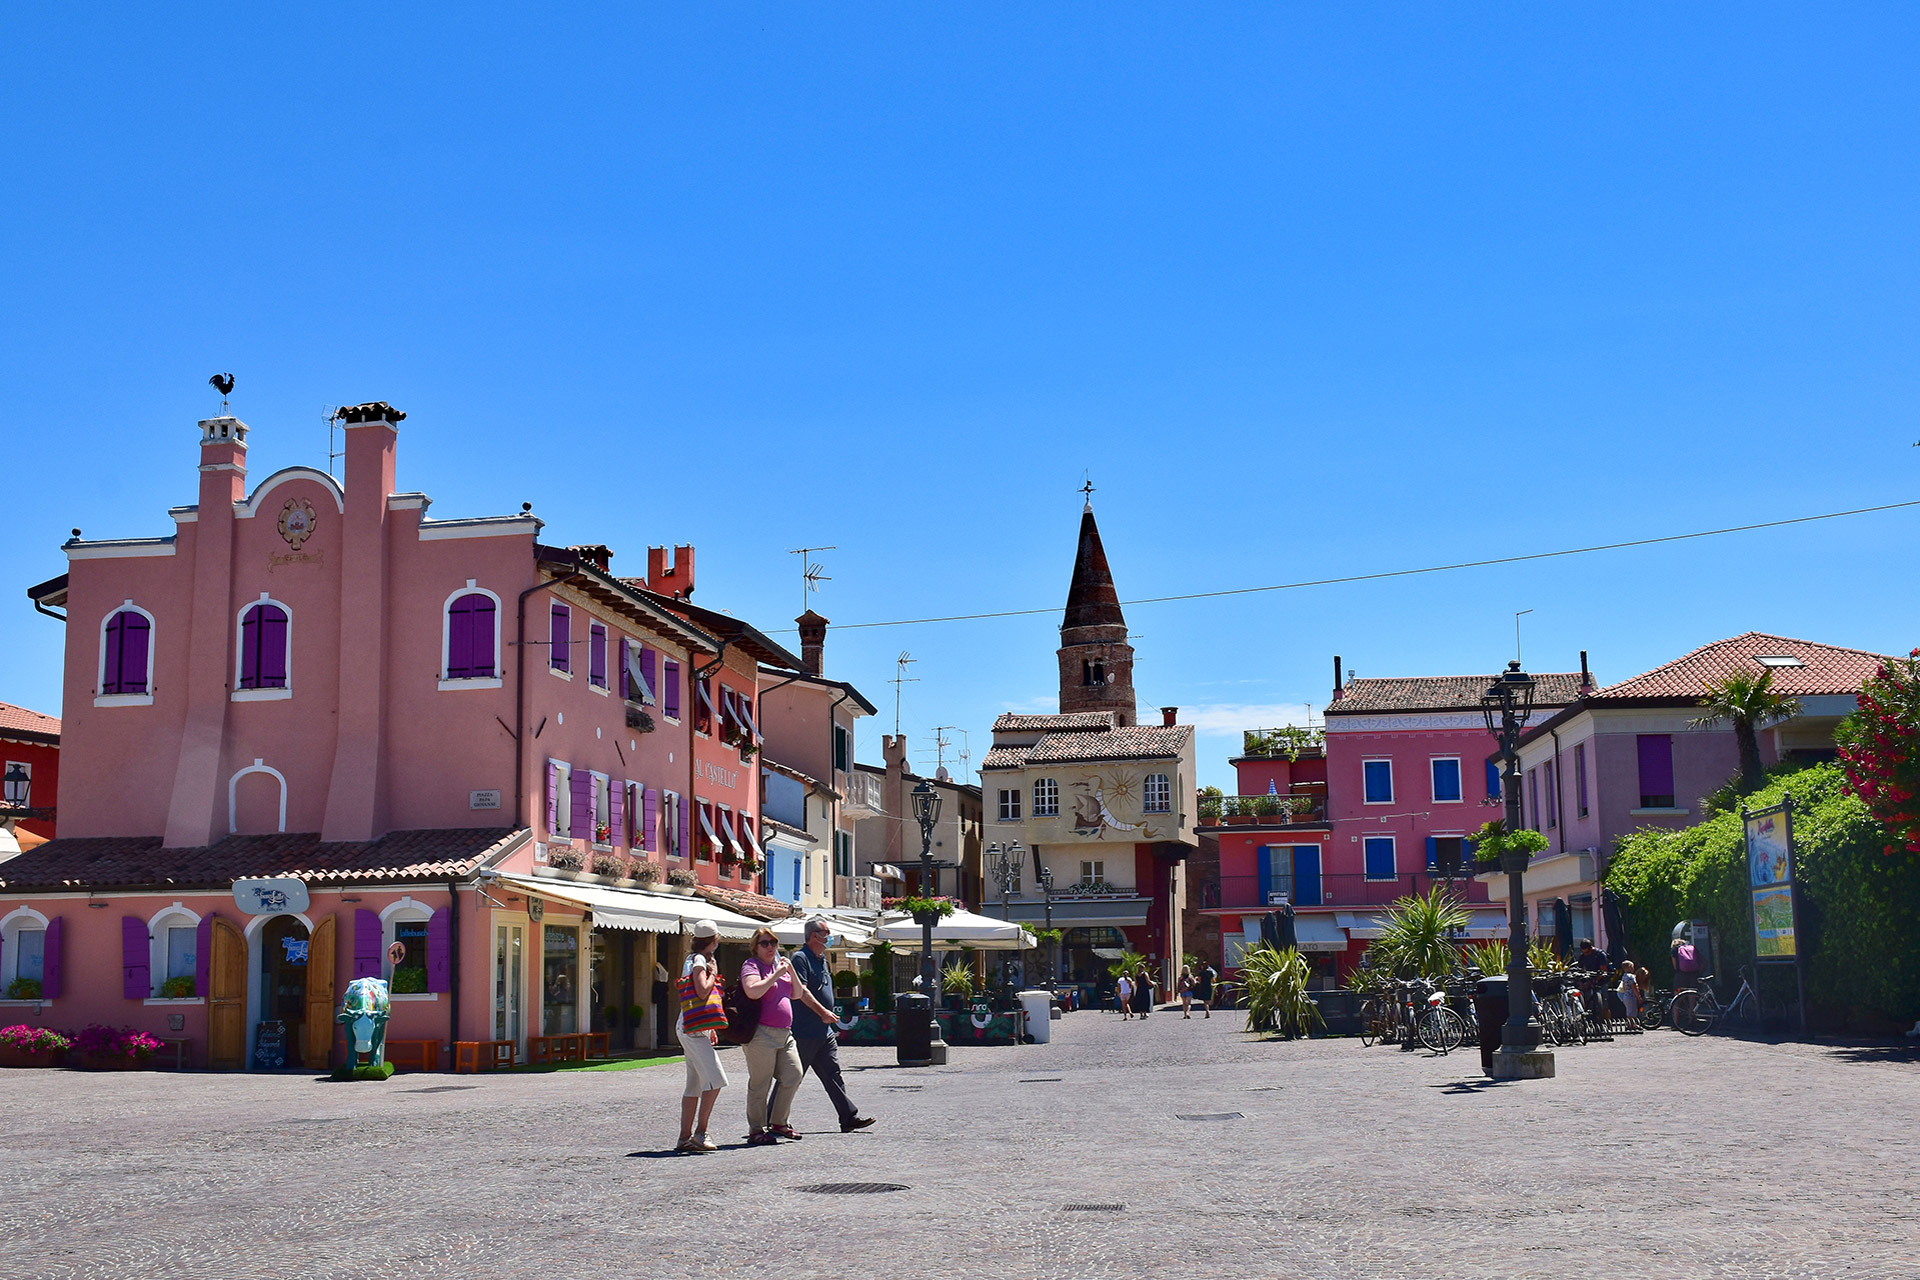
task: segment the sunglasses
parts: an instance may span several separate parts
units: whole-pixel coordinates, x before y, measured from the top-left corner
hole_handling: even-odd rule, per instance
[[[777,939],[769,939],[758,942],[755,946],[779,946]]]

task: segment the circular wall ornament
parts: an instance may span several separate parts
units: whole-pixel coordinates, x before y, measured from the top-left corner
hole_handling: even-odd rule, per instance
[[[290,499],[283,508],[278,521],[278,529],[282,538],[293,550],[298,551],[306,540],[313,534],[316,526],[316,515],[311,504],[304,499]]]

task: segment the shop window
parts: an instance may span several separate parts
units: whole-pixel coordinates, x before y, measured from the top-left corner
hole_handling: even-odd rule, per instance
[[[195,987],[199,916],[181,907],[170,907],[148,922],[150,995],[161,998],[189,998],[200,994]]]
[[[391,943],[398,943],[406,952],[397,963],[390,962],[388,975],[393,994],[419,994],[428,991],[428,921],[423,918],[399,918],[391,922],[392,934]]]
[[[34,915],[23,915],[8,923],[0,933],[0,998],[34,998],[40,995],[45,975],[45,922]]]
[[[579,940],[577,928],[543,925],[542,1012],[543,1035],[571,1034],[578,1031]]]

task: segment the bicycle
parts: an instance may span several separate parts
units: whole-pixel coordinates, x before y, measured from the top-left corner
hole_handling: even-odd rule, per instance
[[[1687,1035],[1700,1036],[1726,1022],[1742,1033],[1761,1031],[1768,1020],[1777,1013],[1784,1022],[1785,1004],[1774,1000],[1764,1007],[1756,987],[1752,968],[1742,965],[1740,986],[1731,1000],[1723,1004],[1711,984],[1715,975],[1703,976],[1700,988],[1679,991],[1672,997],[1671,1014],[1675,1029]]]

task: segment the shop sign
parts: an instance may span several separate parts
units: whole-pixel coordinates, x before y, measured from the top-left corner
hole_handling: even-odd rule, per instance
[[[282,877],[280,878],[243,879],[234,881],[233,895],[236,906],[239,910],[250,915],[268,915],[306,911],[311,904],[307,886],[298,878]]]

